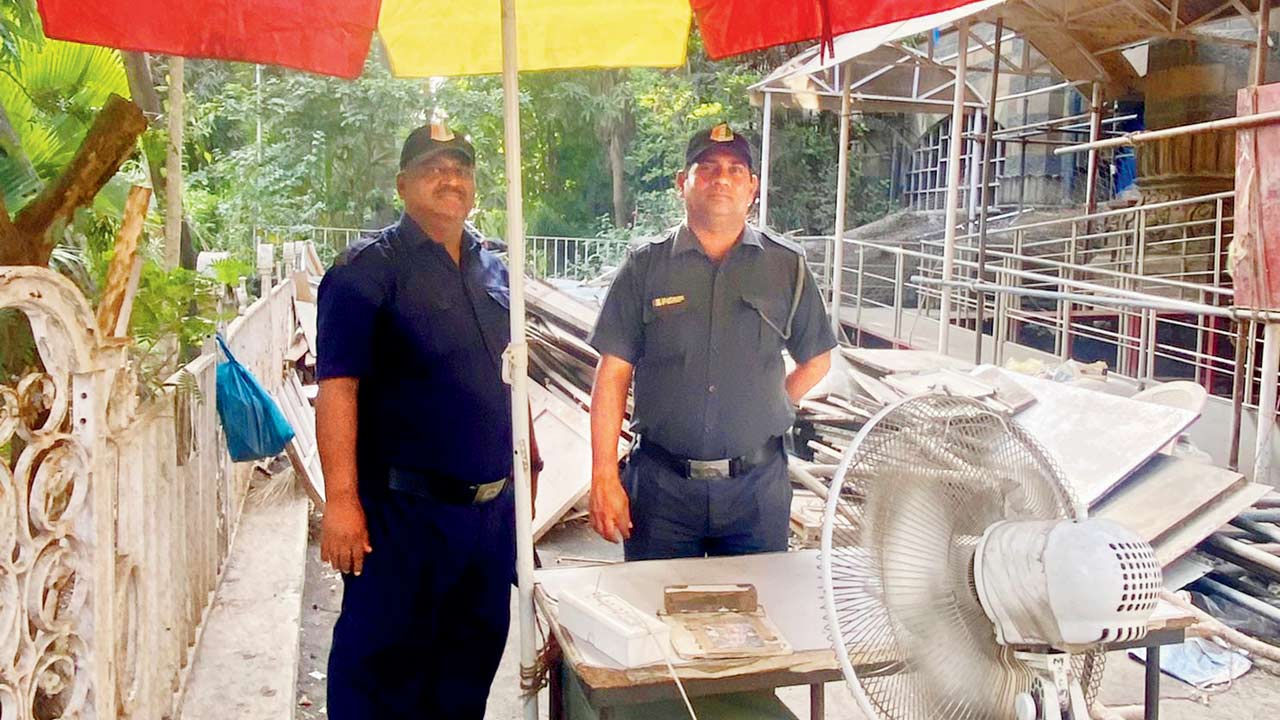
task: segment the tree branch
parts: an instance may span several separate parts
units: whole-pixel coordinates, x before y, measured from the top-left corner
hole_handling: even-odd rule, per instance
[[[49,184],[15,216],[13,224],[19,233],[20,241],[0,247],[0,265],[47,265],[55,242],[51,235],[51,228],[70,219],[75,210],[89,203],[129,156],[135,151],[138,138],[146,128],[146,120],[139,108],[129,101],[113,94],[102,108],[73,159],[57,180]]]

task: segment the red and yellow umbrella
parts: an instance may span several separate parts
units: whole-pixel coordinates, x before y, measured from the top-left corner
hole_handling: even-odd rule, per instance
[[[48,37],[135,51],[271,64],[346,78],[359,76],[376,30],[384,45],[394,75],[416,77],[503,73],[504,89],[509,264],[516,269],[524,266],[517,71],[588,67],[675,66],[683,63],[691,18],[696,17],[708,54],[715,59],[775,45],[820,38],[828,43],[834,35],[916,17],[967,4],[976,0],[506,0],[467,3],[454,0],[185,0],[37,0],[45,31]],[[534,667],[536,647],[532,599],[533,563],[528,462],[527,387],[523,273],[511,273],[511,346],[508,350],[512,384],[522,671]],[[527,698],[525,717],[537,718],[536,696]]]

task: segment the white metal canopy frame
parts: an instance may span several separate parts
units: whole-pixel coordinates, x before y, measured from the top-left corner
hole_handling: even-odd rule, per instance
[[[1170,4],[1122,0],[983,0],[938,13],[843,35],[835,39],[833,52],[826,55],[816,47],[799,54],[752,87],[753,102],[764,106],[760,204],[760,222],[767,225],[773,103],[806,109],[839,111],[841,119],[835,238],[844,237],[849,122],[852,112],[952,113],[950,138],[963,138],[965,111],[987,108],[993,101],[979,97],[967,80],[972,53],[990,53],[993,76],[1013,64],[987,41],[969,30],[973,23],[996,22],[1034,47],[1071,85],[1090,84],[1090,143],[1100,139],[1099,119],[1103,96],[1114,97],[1140,91],[1144,79],[1123,53],[1158,39],[1183,39],[1256,47],[1256,43],[1222,35],[1213,23],[1234,16],[1245,17],[1256,27],[1266,26],[1252,8],[1267,8],[1264,0],[1184,0]],[[952,280],[960,198],[960,142],[950,143],[945,207],[948,219],[943,252],[943,280]],[[956,33],[956,52],[942,59],[908,46],[914,36],[949,27]],[[838,329],[844,243],[836,241],[833,248],[830,304],[833,325]],[[946,352],[952,307],[950,286],[942,286],[938,346]],[[1096,145],[1089,161],[1090,174],[1096,173]],[[980,165],[990,164],[987,140]],[[929,82],[930,74],[947,79]]]

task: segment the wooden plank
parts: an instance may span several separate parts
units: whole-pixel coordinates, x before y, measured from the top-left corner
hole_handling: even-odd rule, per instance
[[[1195,421],[1197,414],[1189,411],[1140,402],[1100,392],[1017,374],[1001,370],[1036,398],[1036,403],[1017,415],[1014,422],[1026,430],[1051,453],[1083,503],[1091,505],[1113,489]]]
[[[852,368],[849,371],[850,376],[861,389],[877,403],[886,405],[902,399],[902,395],[881,380]]]
[[[566,327],[571,329],[581,338],[587,337],[595,323],[599,311],[577,300],[542,281],[530,278],[526,283],[526,298],[532,313],[549,315]]]
[[[286,452],[305,489],[318,509],[323,509],[325,501],[323,472],[320,461],[317,443],[314,411],[303,395],[295,373],[290,372],[274,397],[295,432],[295,437],[286,445]]]
[[[1113,520],[1125,526],[1150,542],[1192,516],[1203,507],[1246,483],[1244,476],[1226,469],[1168,455],[1155,455],[1120,486],[1096,503],[1091,510],[1092,515]]]
[[[530,383],[529,390],[535,432],[540,452],[545,462],[545,467],[539,478],[533,533],[535,542],[554,526],[570,509],[589,492],[591,479],[591,455],[589,418],[585,412],[569,406],[536,383]]]
[[[1267,493],[1272,488],[1255,483],[1248,483],[1224,495],[1159,537],[1152,543],[1159,563],[1165,567],[1184,555]]]
[[[981,380],[956,372],[944,369],[912,374],[900,374],[888,375],[883,378],[884,383],[905,396],[911,397],[940,392],[959,397],[980,398],[992,397],[995,393],[995,387]]]
[[[983,366],[972,371],[971,375],[994,387],[995,391],[994,400],[1007,408],[1009,412],[1015,414],[1025,409],[1035,402],[1035,396],[1015,382],[1004,372],[994,366]]]
[[[323,474],[314,470],[312,465],[304,457],[295,438],[286,445],[286,453],[295,471],[302,481],[302,485],[307,494],[314,504],[317,510],[323,511],[325,506],[325,495]],[[313,467],[318,468],[318,463]]]
[[[916,373],[947,369],[967,371],[973,367],[972,363],[929,350],[898,350],[855,348],[842,348],[843,354],[862,369],[877,377],[900,373]]]
[[[318,343],[317,338],[317,308],[315,304],[295,298],[293,304],[298,323],[307,342],[311,354],[317,354]]]

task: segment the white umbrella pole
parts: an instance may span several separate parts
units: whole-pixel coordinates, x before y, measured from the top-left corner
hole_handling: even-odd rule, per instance
[[[956,238],[956,226],[958,217],[961,150],[964,140],[964,105],[966,85],[969,21],[965,18],[957,24],[958,52],[955,74],[952,117],[950,130],[946,200],[943,265],[941,280],[945,284],[953,279]],[[952,303],[952,290],[944,284],[940,304],[938,351],[945,355],[949,349],[949,338]]]
[[[536,664],[537,644],[533,599],[534,574],[530,477],[530,437],[527,377],[528,349],[525,339],[525,248],[523,222],[518,70],[515,0],[502,0],[504,141],[505,149],[508,260],[510,280],[510,318],[511,344],[508,349],[508,367],[512,392],[513,470],[515,493],[518,599],[518,616],[520,636],[520,665],[522,681],[531,675]],[[524,700],[524,715],[527,720],[538,720],[537,693],[530,693]]]
[[[772,104],[772,93],[765,91],[763,105],[763,124],[760,165],[759,208],[759,225],[762,229],[768,226],[768,197],[770,180],[771,160]]]
[[[836,337],[842,338],[841,310],[843,297],[842,287],[844,263],[844,239],[846,219],[849,138],[850,140],[852,66],[841,67],[843,84],[839,124],[839,139],[836,200],[836,212],[832,255],[833,259],[831,287],[830,318]],[[857,302],[861,304],[862,299],[858,297]]]

